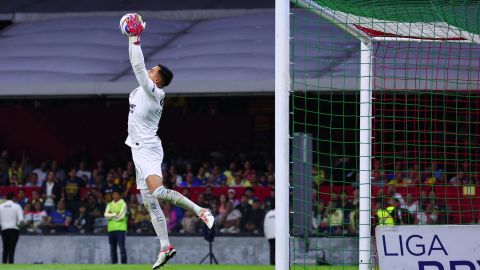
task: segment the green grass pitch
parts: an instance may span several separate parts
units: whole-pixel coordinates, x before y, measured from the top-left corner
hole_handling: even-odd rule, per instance
[[[107,265],[69,264],[18,264],[14,265],[2,265],[1,270],[128,270],[147,270],[151,269],[151,265],[138,264],[118,265]],[[172,264],[159,268],[162,270],[274,270],[274,266],[244,265],[196,265]],[[291,270],[355,270],[359,267],[349,266],[311,266],[307,267],[299,266],[292,266]]]

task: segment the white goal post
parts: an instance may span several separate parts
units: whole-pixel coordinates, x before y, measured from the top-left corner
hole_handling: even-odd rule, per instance
[[[371,233],[371,199],[372,133],[373,75],[373,54],[372,47],[374,43],[383,42],[438,42],[471,43],[480,44],[480,36],[466,31],[445,22],[420,22],[416,23],[388,21],[354,15],[322,6],[311,0],[292,0],[296,5],[316,14],[322,17],[359,40],[360,44],[359,85],[360,100],[359,107],[359,195],[360,199],[359,208],[359,270],[366,270],[372,268],[372,249],[373,243]],[[290,165],[288,156],[289,124],[289,109],[288,94],[290,87],[290,75],[288,71],[291,67],[289,45],[291,41],[289,37],[290,27],[290,13],[288,0],[276,0],[275,36],[276,40],[275,49],[275,137],[276,189],[277,215],[277,235],[276,256],[277,262],[276,269],[288,269],[289,259],[288,239],[289,235],[288,227],[289,221],[288,196],[289,169]],[[441,85],[440,81],[438,88],[449,88],[448,84]]]

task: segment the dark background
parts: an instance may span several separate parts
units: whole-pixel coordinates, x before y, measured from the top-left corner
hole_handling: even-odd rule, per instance
[[[0,144],[6,147],[14,157],[20,157],[24,151],[29,154],[33,162],[52,159],[73,161],[83,159],[91,161],[101,159],[111,165],[122,164],[131,159],[129,148],[124,143],[127,136],[128,102],[127,98],[104,99],[100,97],[95,99],[58,99],[20,100],[0,100]],[[196,152],[206,152],[227,150],[239,152],[258,151],[273,153],[274,133],[274,96],[252,96],[248,97],[230,96],[216,96],[214,97],[183,97],[167,98],[158,131],[166,153],[182,156],[192,155]]]

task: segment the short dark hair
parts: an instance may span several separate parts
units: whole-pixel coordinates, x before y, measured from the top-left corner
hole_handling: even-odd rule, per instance
[[[14,193],[10,191],[9,193],[8,191],[6,198],[7,196],[7,200],[13,200],[14,196]]]
[[[171,82],[173,78],[173,74],[171,70],[165,66],[160,64],[157,65],[160,67],[159,74],[160,74],[162,78],[163,85],[162,87],[168,86]]]

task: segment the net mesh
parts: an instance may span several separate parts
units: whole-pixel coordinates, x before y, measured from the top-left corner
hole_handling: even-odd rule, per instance
[[[480,46],[474,43],[478,29],[478,1],[322,1],[311,4],[296,0],[291,19],[291,73],[292,77],[291,94],[291,159],[292,163],[291,176],[291,269],[358,269],[359,186],[360,78],[360,40],[376,37],[403,37],[398,40],[378,40],[371,43],[372,61],[372,119],[371,216],[372,228],[384,220],[379,218],[378,211],[394,204],[401,215],[393,221],[397,224],[465,224],[478,223],[480,216],[480,170],[478,162],[480,146]],[[371,268],[376,266],[375,250],[372,245]]]
[[[403,0],[391,1],[365,0],[356,1],[346,0],[316,0],[315,2],[324,7],[330,8],[335,11],[341,11],[353,15],[376,19],[386,22],[388,21],[412,23],[422,22],[426,23],[437,22],[444,22],[454,27],[473,33],[478,34],[480,30],[479,23],[477,19],[480,8],[480,2],[476,1],[455,1],[433,0],[411,0],[407,1]]]

